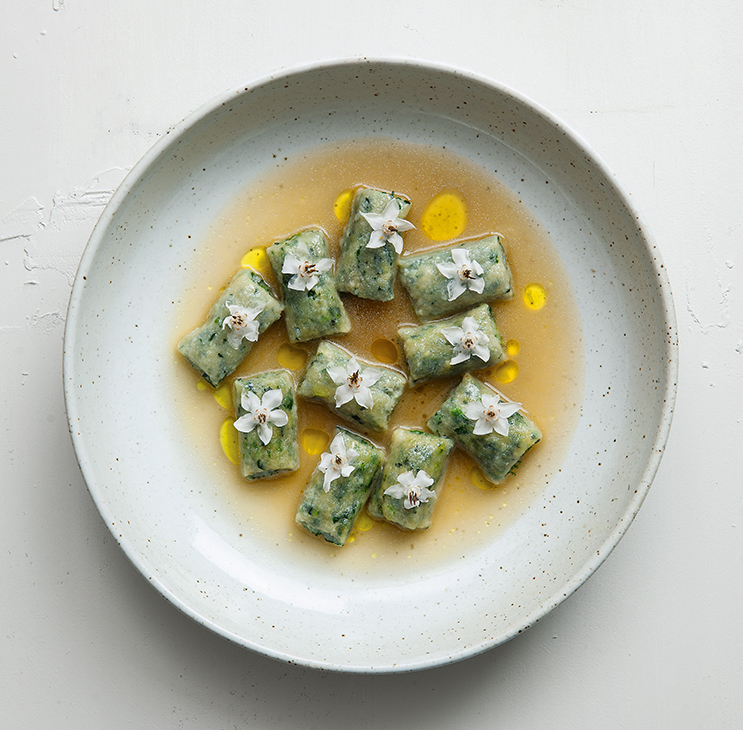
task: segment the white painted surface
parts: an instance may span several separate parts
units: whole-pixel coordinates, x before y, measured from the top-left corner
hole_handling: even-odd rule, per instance
[[[740,488],[743,345],[740,244],[743,195],[742,9],[733,1],[672,3],[544,1],[378,3],[374,15],[351,3],[223,3],[57,0],[34,4],[6,0],[0,29],[0,320],[0,366],[4,375],[0,472],[0,581],[0,728],[17,728],[390,727],[501,727],[736,728],[743,725],[743,536],[743,499]],[[609,559],[578,593],[524,635],[489,653],[453,666],[410,675],[378,677],[340,676],[291,667],[246,652],[192,623],[152,590],[128,562],[98,515],[77,469],[65,422],[61,383],[61,343],[72,274],[108,191],[166,129],[220,91],[283,66],[310,60],[359,54],[421,57],[466,68],[514,87],[554,112],[590,142],[615,172],[649,222],[670,275],[679,319],[681,374],[675,421],[659,474],[634,524]]]

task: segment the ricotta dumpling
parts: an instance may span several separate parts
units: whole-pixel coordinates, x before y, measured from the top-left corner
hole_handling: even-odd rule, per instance
[[[283,300],[286,310],[286,324],[288,337],[291,343],[303,342],[330,335],[350,332],[351,324],[337,290],[333,271],[335,263],[328,255],[328,242],[324,231],[318,228],[309,228],[281,241],[273,243],[266,251],[274,273],[281,286]]]
[[[513,277],[505,255],[500,234],[493,234],[479,239],[453,244],[445,247],[399,258],[398,265],[401,281],[409,296],[417,315],[424,320],[433,319],[464,310],[495,299],[511,299],[513,295]]]
[[[348,219],[341,238],[336,282],[339,290],[362,298],[380,301],[391,301],[394,297],[394,285],[397,274],[397,261],[403,245],[400,233],[414,227],[405,220],[412,204],[402,196],[367,187],[361,187],[356,190]]]
[[[242,475],[249,480],[264,479],[288,472],[295,471],[300,467],[297,434],[297,409],[294,383],[291,374],[285,370],[275,370],[235,379],[233,386],[233,399],[236,418],[234,426],[239,433],[238,438],[239,463]]]
[[[430,380],[454,375],[491,366],[504,359],[505,347],[488,304],[483,304],[474,309],[449,318],[413,327],[402,327],[397,331],[407,363],[411,385]]]
[[[487,479],[494,484],[501,483],[530,449],[542,439],[541,431],[523,410],[520,404],[507,400],[493,388],[468,373],[452,391],[437,411],[428,421],[427,425],[434,433],[451,438],[454,442],[474,459]]]
[[[205,323],[182,338],[176,348],[211,386],[218,387],[223,379],[233,373],[248,354],[260,335],[281,316],[284,307],[277,299],[268,285],[258,273],[248,268],[239,270],[224,291],[210,309]]]
[[[313,472],[305,489],[295,516],[295,521],[310,533],[323,538],[330,543],[341,546],[347,542],[359,514],[380,477],[385,452],[365,438],[341,427],[337,427],[328,452],[322,454],[320,462]]]
[[[389,367],[364,361],[332,342],[324,340],[318,346],[316,353],[310,361],[297,390],[300,396],[307,399],[322,402],[344,419],[356,425],[380,432],[387,430],[390,417],[404,391],[407,380],[403,374]]]
[[[374,518],[388,521],[405,530],[427,529],[431,524],[436,500],[442,486],[449,455],[454,443],[450,439],[418,430],[398,427],[392,433],[388,456],[384,467],[381,481],[369,499],[368,510]]]

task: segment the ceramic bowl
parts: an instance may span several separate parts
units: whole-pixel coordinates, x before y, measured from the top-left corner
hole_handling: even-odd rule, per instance
[[[667,441],[675,395],[677,362],[676,325],[667,276],[647,228],[613,175],[586,143],[548,112],[512,90],[472,74],[416,61],[354,59],[309,65],[274,74],[222,95],[165,134],[133,169],[103,212],[82,258],[70,302],[65,335],[64,384],[71,437],[88,488],[109,529],[138,570],[179,609],[218,634],[265,655],[308,666],[351,672],[393,672],[436,666],[475,655],[521,633],[565,599],[597,569],[627,529],[648,491]],[[253,174],[267,168],[277,149],[293,154],[324,141],[376,135],[440,145],[495,169],[550,231],[575,290],[585,341],[586,374],[582,410],[565,462],[530,508],[506,530],[470,554],[394,573],[333,571],[324,563],[297,559],[235,526],[235,517],[212,487],[210,465],[200,460],[181,433],[168,385],[174,357],[169,315],[183,282],[180,266],[191,253],[194,240]]]

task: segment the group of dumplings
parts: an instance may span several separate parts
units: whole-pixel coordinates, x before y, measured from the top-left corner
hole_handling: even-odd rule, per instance
[[[471,455],[489,481],[498,484],[542,435],[522,408],[467,372],[499,363],[506,355],[488,301],[513,297],[512,278],[498,234],[404,257],[402,233],[414,227],[406,219],[411,203],[402,196],[362,186],[356,190],[348,220],[342,234],[337,265],[328,254],[328,240],[321,228],[308,228],[267,248],[266,253],[281,288],[282,302],[258,273],[248,268],[238,272],[210,310],[206,323],[183,338],[177,348],[214,388],[240,365],[262,333],[283,314],[290,343],[321,340],[297,388],[289,371],[275,370],[235,379],[233,389],[241,471],[248,480],[262,479],[298,469],[297,397],[322,402],[349,423],[365,431],[387,431],[391,415],[407,385],[463,373],[463,378],[427,423],[430,432],[399,427],[391,435],[389,454],[364,436],[339,426],[310,478],[296,514],[297,524],[336,545],[344,545],[364,504],[372,516],[409,530],[429,528],[450,451],[455,444]],[[351,324],[338,291],[377,301],[391,301],[397,273],[422,324],[397,330],[408,368],[409,377],[392,368],[366,362],[324,337],[350,332]]]

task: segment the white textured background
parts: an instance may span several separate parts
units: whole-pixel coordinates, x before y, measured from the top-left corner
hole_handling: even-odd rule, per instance
[[[743,200],[743,6],[735,0],[518,0],[407,0],[291,2],[287,0],[3,0],[0,12],[0,374],[0,728],[9,730],[157,728],[563,728],[743,728],[743,426],[743,257],[741,251]],[[328,674],[284,665],[237,648],[183,617],[141,578],[109,535],[85,489],[67,433],[62,393],[61,352],[67,302],[76,266],[96,218],[125,173],[168,128],[221,91],[296,62],[355,55],[407,56],[453,64],[513,87],[554,112],[584,137],[614,170],[649,223],[669,271],[677,309],[681,349],[680,390],[672,433],[658,476],[633,526],[609,559],[577,594],[518,639],[477,658],[444,668],[404,676],[360,677]]]

